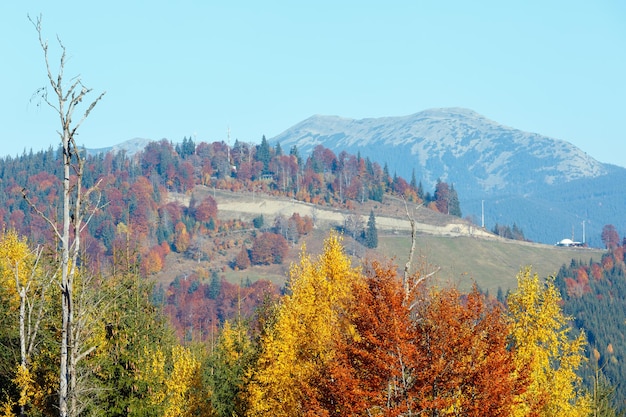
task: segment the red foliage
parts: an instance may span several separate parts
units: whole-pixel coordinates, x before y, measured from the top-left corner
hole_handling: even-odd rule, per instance
[[[344,335],[337,340],[337,356],[328,370],[328,376],[320,385],[321,398],[318,400],[329,416],[361,415],[364,410],[381,407],[384,415],[399,415],[406,411],[408,406],[405,388],[389,393],[391,385],[402,382],[401,374],[404,366],[415,362],[416,352],[414,343],[415,335],[409,309],[404,304],[404,291],[401,283],[396,274],[396,268],[387,267],[373,262],[372,271],[363,285],[357,283],[354,289],[354,301],[347,315],[354,317],[353,323],[359,336],[355,338],[351,335]]]
[[[601,238],[606,248],[610,250],[618,247],[619,243],[619,236],[614,225],[610,224],[606,224],[603,228],[601,235]]]
[[[415,396],[416,408],[430,414],[453,406],[459,415],[470,416],[486,416],[507,415],[516,395],[522,392],[526,381],[524,372],[517,373],[514,364],[514,352],[508,348],[508,320],[499,305],[488,305],[483,295],[475,289],[466,297],[461,297],[457,290],[451,289],[432,294],[430,302],[421,304],[418,314],[419,360],[415,367],[415,384],[412,390]]]
[[[257,281],[248,287],[244,287],[221,280],[220,291],[215,299],[210,298],[209,284],[201,283],[194,275],[183,279],[177,279],[168,287],[165,312],[176,330],[177,335],[181,340],[189,336],[202,341],[215,334],[222,322],[239,318],[250,318],[255,314],[257,307],[261,305],[267,297],[274,299],[278,296],[279,292],[277,287],[269,281],[261,280]]]
[[[311,217],[307,216],[301,217],[299,213],[293,213],[292,218],[291,216],[290,221],[293,221],[296,226],[299,236],[305,235],[309,233],[313,230],[313,221]]]
[[[170,202],[159,208],[159,215],[162,219],[167,216],[169,221],[173,224],[176,224],[181,221],[183,213],[183,207],[177,202]]]
[[[193,211],[196,221],[203,222],[208,222],[212,218],[216,219],[217,215],[218,209],[216,201],[211,196],[207,196],[198,204],[193,207]]]
[[[249,268],[251,264],[248,252],[244,245],[241,249],[240,251],[237,255],[234,262],[234,266],[239,270],[243,270]]]
[[[594,262],[591,266],[591,273],[592,277],[596,280],[600,280],[602,277],[603,276],[603,272],[602,268],[599,264]]]
[[[251,249],[250,256],[252,263],[258,265],[281,264],[288,250],[288,243],[282,235],[266,232],[256,238]]]

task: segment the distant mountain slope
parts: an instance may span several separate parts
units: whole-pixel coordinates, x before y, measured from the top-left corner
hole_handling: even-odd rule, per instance
[[[568,142],[518,130],[500,125],[470,110],[457,108],[427,110],[409,116],[376,118],[356,120],[330,116],[312,116],[273,138],[272,142],[279,142],[284,149],[295,145],[304,153],[309,153],[318,143],[335,151],[360,152],[362,156],[378,161],[385,160],[390,168],[405,178],[410,178],[413,169],[429,188],[439,179],[450,180],[464,188],[488,192],[502,190],[525,192],[545,184],[556,184],[582,178],[593,178],[607,173],[606,167]]]
[[[497,222],[504,224],[516,223],[523,228],[528,238],[550,244],[571,235],[574,227],[579,240],[582,220],[587,222],[589,242],[600,246],[599,233],[604,224],[613,223],[622,233],[626,232],[626,219],[624,215],[626,188],[626,169],[601,163],[568,142],[504,126],[488,119],[471,110],[459,108],[429,109],[409,116],[376,118],[358,120],[329,116],[312,116],[269,140],[287,150],[296,145],[301,154],[307,154],[318,144],[337,152],[346,151],[388,165],[390,174],[396,173],[410,179],[413,172],[426,189],[432,188],[438,178],[454,184],[460,198],[464,215],[472,215],[480,219],[482,203],[486,200],[485,208],[486,226],[491,228]],[[587,206],[592,200],[595,207]]]
[[[142,138],[135,138],[123,142],[114,146],[110,147],[94,149],[87,149],[88,155],[94,155],[102,153],[112,152],[116,153],[122,151],[126,152],[127,156],[131,157],[137,153],[144,150],[147,145],[154,140]]]

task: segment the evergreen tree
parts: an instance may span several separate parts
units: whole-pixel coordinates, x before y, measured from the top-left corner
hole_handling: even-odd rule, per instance
[[[383,169],[383,182],[385,185],[385,191],[389,191],[391,188],[392,181],[391,177],[389,173],[389,169],[387,163],[385,162]]]
[[[275,148],[275,155],[278,156],[282,156],[283,153],[282,150],[281,146],[279,142],[277,142]]]
[[[183,159],[189,156],[191,156],[195,154],[195,145],[194,141],[190,138],[185,137],[183,141],[182,146],[180,152],[180,154]]]
[[[417,188],[417,193],[418,197],[421,201],[425,202],[425,198],[424,189],[422,182],[420,181]]]
[[[413,167],[411,180],[410,184],[413,189],[417,189],[417,184],[415,170]]]
[[[378,236],[376,227],[376,223],[375,216],[373,210],[371,210],[367,224],[367,228],[365,232],[365,244],[368,248],[372,249],[378,247]]]
[[[263,227],[264,223],[264,218],[262,214],[254,218],[253,219],[253,225],[256,229],[260,229]]]
[[[211,299],[216,300],[219,295],[221,291],[222,282],[217,272],[216,271],[212,271],[211,276],[211,280],[208,288],[208,292],[207,296]]]
[[[290,155],[294,156],[296,158],[298,166],[302,166],[302,161],[301,156],[300,156],[296,145],[294,145],[290,150]]]
[[[268,173],[269,169],[269,164],[271,157],[270,146],[264,134],[262,138],[261,144],[257,146],[256,158],[258,161],[263,163],[263,173]]]
[[[366,171],[369,176],[373,177],[375,173],[374,172],[373,164],[369,158],[370,157],[366,157],[365,163],[366,167]]]
[[[459,200],[458,195],[455,189],[453,183],[449,190],[449,197],[448,206],[449,214],[458,217],[462,217],[462,214]]]

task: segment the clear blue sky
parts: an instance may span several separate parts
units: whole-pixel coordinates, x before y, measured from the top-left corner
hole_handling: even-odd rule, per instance
[[[258,143],[263,134],[270,138],[314,114],[335,115],[351,118],[402,116],[437,107],[467,107],[505,125],[570,141],[600,161],[626,166],[626,1],[611,1],[310,1],[116,1],[90,2],[84,1],[4,1],[0,7],[2,100],[0,105],[1,139],[0,155],[16,155],[27,149],[41,150],[58,143],[58,122],[51,109],[29,101],[34,91],[47,83],[43,60],[34,29],[25,16],[42,14],[44,32],[55,58],[59,56],[55,36],[61,37],[69,53],[66,77],[78,75],[95,92],[106,91],[106,95],[80,130],[79,142],[91,148],[108,146],[136,137],[180,141],[186,136],[201,141],[225,140],[228,128],[232,139]]]

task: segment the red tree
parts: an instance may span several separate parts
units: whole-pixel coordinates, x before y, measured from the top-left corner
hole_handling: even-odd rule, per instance
[[[445,409],[455,411],[455,415],[482,416],[509,415],[515,396],[523,391],[526,382],[524,370],[515,370],[514,353],[508,346],[509,324],[500,306],[488,304],[484,296],[475,289],[463,298],[456,289],[449,289],[432,293],[429,302],[421,304],[417,313],[419,362],[414,376],[415,384],[413,391],[418,409],[426,411],[429,415]]]
[[[611,224],[608,224],[603,227],[601,238],[607,249],[612,249],[616,248],[619,244],[619,236],[615,228],[615,226]]]
[[[259,265],[280,264],[284,258],[288,250],[288,245],[286,240],[280,235],[268,232],[265,232],[256,238],[251,249],[250,257],[253,264]]]
[[[193,207],[193,211],[196,221],[204,222],[208,222],[212,218],[216,219],[218,210],[216,201],[210,196],[207,196],[199,203]]]
[[[346,315],[353,316],[354,334],[337,335],[337,356],[327,371],[327,377],[319,383],[320,401],[328,416],[368,415],[366,411],[373,412],[382,411],[382,415],[399,415],[412,408],[406,376],[410,379],[411,369],[415,363],[416,350],[414,343],[415,333],[409,310],[404,302],[405,294],[401,281],[397,276],[395,268],[374,262],[365,280],[355,282],[353,290],[354,298],[351,309]]]

